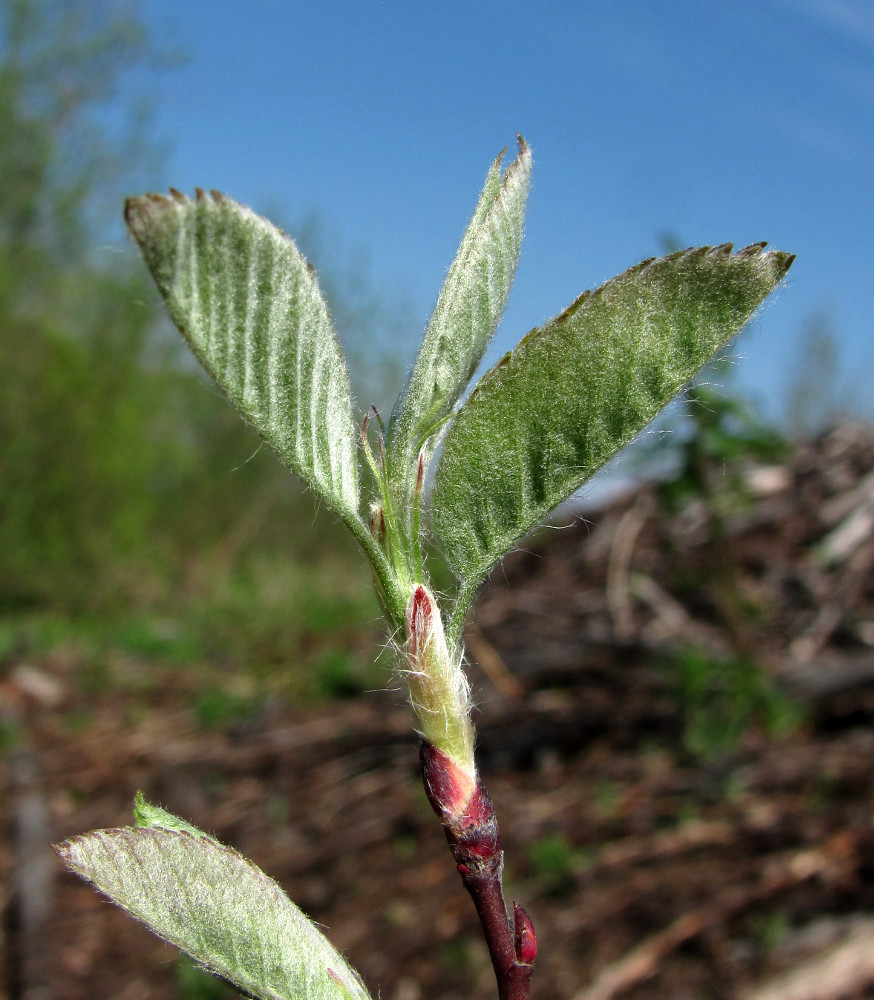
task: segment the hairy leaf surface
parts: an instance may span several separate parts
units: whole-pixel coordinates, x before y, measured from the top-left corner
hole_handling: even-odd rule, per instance
[[[415,476],[415,458],[424,440],[436,431],[455,406],[470,381],[497,326],[505,306],[518,261],[523,228],[525,205],[530,184],[531,152],[520,136],[518,156],[501,176],[502,153],[491,166],[477,206],[444,283],[409,380],[391,421],[389,447],[393,470],[399,478]]]
[[[356,516],[358,505],[356,437],[352,417],[348,376],[342,352],[313,270],[290,239],[266,220],[222,195],[198,193],[194,201],[174,191],[171,196],[147,195],[127,201],[125,217],[174,321],[205,369],[212,375],[238,409],[289,466],[336,511],[347,518]]]
[[[638,433],[746,322],[787,271],[794,257],[780,252],[763,252],[764,243],[731,254],[731,245],[695,249],[645,261],[577,299],[568,309],[529,335],[482,378],[449,427],[435,477],[433,513],[435,533],[456,575],[467,584],[480,582],[496,562]]]
[[[187,821],[145,800],[142,791],[138,791],[135,796],[134,805],[134,820],[137,828],[159,828],[174,831],[185,832],[197,838],[205,838],[218,843],[214,838],[199,829]]]
[[[169,829],[164,826],[99,830],[64,842],[56,848],[66,865],[148,926],[157,935],[182,949],[205,969],[229,981],[245,993],[261,1000],[368,1000],[369,995],[355,973],[312,922],[291,901],[280,887],[247,859],[167,813],[162,814],[186,829]]]

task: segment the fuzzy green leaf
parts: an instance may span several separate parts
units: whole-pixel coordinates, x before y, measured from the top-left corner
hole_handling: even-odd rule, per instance
[[[684,251],[642,263],[578,298],[567,310],[530,334],[483,377],[448,429],[436,474],[432,501],[435,533],[448,561],[468,592],[484,578],[493,565],[651,421],[693,375],[742,327],[786,273],[794,257],[778,251],[764,252],[762,243],[732,254],[730,245]]]
[[[137,828],[156,828],[174,831],[186,832],[195,837],[208,839],[218,844],[215,839],[185,820],[147,801],[144,797],[142,791],[138,791],[135,796],[134,805],[134,819]]]
[[[348,375],[341,349],[312,268],[287,236],[250,210],[215,192],[210,196],[199,191],[194,201],[174,191],[170,196],[148,195],[127,200],[125,218],[176,324],[198,358],[235,405],[290,468],[330,506],[348,520],[358,515],[356,431],[353,425]]]
[[[294,905],[278,885],[247,859],[161,809],[161,826],[99,830],[61,843],[56,849],[66,865],[148,926],[153,932],[181,949],[208,971],[232,983],[244,993],[260,1000],[369,1000],[369,995],[352,969],[313,923]],[[144,804],[147,812],[156,808]]]
[[[517,266],[523,229],[525,205],[530,184],[531,152],[520,136],[518,156],[501,176],[502,153],[491,166],[480,199],[445,280],[409,380],[393,414],[389,432],[389,455],[394,481],[416,479],[415,459],[422,444],[440,427],[455,406],[470,381],[499,322]]]

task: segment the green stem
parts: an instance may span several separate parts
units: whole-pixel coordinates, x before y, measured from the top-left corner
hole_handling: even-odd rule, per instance
[[[368,527],[360,516],[346,520],[347,525],[362,547],[370,562],[377,581],[378,590],[383,599],[384,607],[392,629],[403,629],[407,597],[398,586],[397,578],[386,555],[371,534]]]
[[[389,473],[386,454],[380,437],[380,450],[381,466],[376,462],[367,435],[367,419],[365,419],[361,432],[362,448],[376,483],[382,503],[382,510],[386,525],[385,540],[387,565],[394,580],[403,579],[407,576],[407,562],[403,548],[403,537],[399,531],[388,485]],[[372,538],[369,531],[366,531],[368,538]],[[371,548],[365,547],[369,555]],[[400,620],[404,620],[402,612]]]

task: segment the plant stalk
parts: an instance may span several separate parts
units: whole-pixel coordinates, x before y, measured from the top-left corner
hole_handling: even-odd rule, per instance
[[[480,920],[497,980],[499,1000],[528,1000],[536,953],[536,938],[531,920],[524,908],[514,903],[512,921],[508,915],[502,887],[503,859],[496,816],[490,798],[478,776],[472,793],[458,793],[467,785],[453,760],[431,744],[423,741],[420,752],[424,787],[429,801],[442,823],[462,881],[472,898]]]

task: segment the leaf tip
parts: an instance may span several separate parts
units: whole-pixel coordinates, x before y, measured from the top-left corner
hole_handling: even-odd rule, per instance
[[[521,135],[517,133],[518,154],[513,163],[508,169],[508,173],[512,172],[521,171],[527,183],[527,178],[530,173],[532,161],[532,155],[531,148]]]
[[[141,827],[147,827],[150,825],[148,818],[149,802],[148,804],[141,789],[138,789],[134,796],[133,815],[136,826]]]
[[[532,152],[530,146],[519,132],[517,134],[518,153],[516,162],[522,165],[527,169],[530,169],[532,158]]]
[[[100,835],[105,831],[93,831],[89,834],[75,836],[56,844],[52,844],[52,848],[55,852],[66,869],[72,873],[87,880],[91,881],[91,873],[88,862],[89,847],[93,845],[95,841],[103,841]]]
[[[741,260],[757,258],[762,264],[772,268],[775,274],[775,281],[780,281],[786,274],[796,258],[795,254],[777,250],[765,251],[767,241],[762,241],[747,246],[738,251],[735,255],[735,260]]]
[[[52,848],[64,865],[69,868],[71,864],[72,854],[72,843],[70,839],[63,842],[52,844]]]

